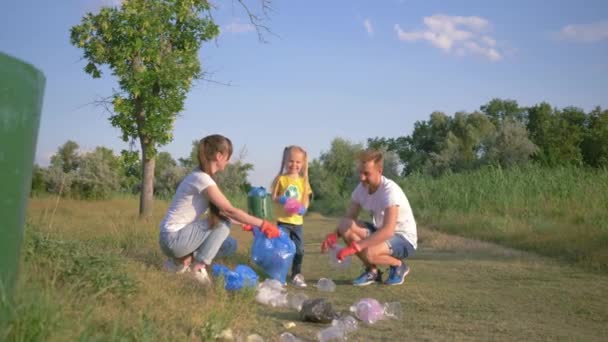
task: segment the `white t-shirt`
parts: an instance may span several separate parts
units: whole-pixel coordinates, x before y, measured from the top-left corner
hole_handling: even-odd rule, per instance
[[[376,191],[372,194],[368,194],[368,189],[360,183],[353,192],[351,198],[352,201],[359,204],[363,209],[369,211],[373,218],[373,224],[378,228],[383,227],[384,213],[386,208],[394,205],[398,206],[398,215],[395,229],[395,233],[401,235],[412,244],[415,250],[417,247],[417,232],[416,223],[408,200],[402,189],[393,181],[382,176],[380,185]]]
[[[209,206],[209,199],[203,195],[203,191],[208,187],[216,184],[210,175],[199,170],[195,170],[184,178],[178,187],[168,210],[160,224],[160,232],[174,232],[179,230],[191,223],[195,221],[198,217],[206,212]]]

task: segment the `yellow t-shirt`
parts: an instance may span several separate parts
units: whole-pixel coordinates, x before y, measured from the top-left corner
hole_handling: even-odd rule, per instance
[[[294,198],[301,202],[312,193],[309,183],[305,185],[305,179],[302,177],[293,178],[288,175],[280,175],[276,181],[277,193],[276,191],[277,197],[284,196],[288,198]],[[275,203],[275,212],[277,217],[277,221],[295,225],[303,225],[303,217],[297,214],[291,215],[288,214],[279,203]]]

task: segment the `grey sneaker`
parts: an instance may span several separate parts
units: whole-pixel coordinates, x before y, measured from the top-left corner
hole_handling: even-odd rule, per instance
[[[292,285],[297,288],[303,288],[307,287],[307,285],[302,274],[298,274],[294,276],[292,280]]]

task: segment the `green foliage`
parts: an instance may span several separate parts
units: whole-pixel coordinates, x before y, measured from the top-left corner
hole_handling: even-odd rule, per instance
[[[71,185],[71,194],[76,197],[80,197],[84,199],[106,199],[118,191],[120,185],[119,178],[119,159],[115,157],[112,151],[103,147],[98,147],[93,151],[82,156],[81,164],[77,171]]]
[[[602,111],[600,107],[596,107],[588,116],[586,125],[587,129],[586,133],[583,139],[582,145],[583,157],[586,164],[596,167],[608,168],[608,110]]]
[[[68,140],[65,144],[58,148],[58,150],[56,154],[52,156],[50,162],[51,166],[62,169],[64,173],[69,173],[70,171],[74,171],[78,169],[80,162],[80,158],[78,154],[79,145],[75,141]]]
[[[118,79],[121,92],[113,95],[114,114],[110,119],[113,125],[122,129],[124,141],[141,138],[142,142],[151,146],[152,156],[157,145],[163,145],[171,141],[171,132],[176,115],[183,109],[183,102],[193,80],[201,76],[201,69],[198,57],[198,52],[202,42],[210,40],[219,34],[219,29],[210,16],[208,2],[200,0],[184,1],[172,0],[131,0],[123,3],[121,7],[103,8],[96,14],[90,13],[83,17],[82,23],[71,28],[71,43],[82,50],[88,62],[84,70],[94,78],[101,77],[101,65],[107,66]]]

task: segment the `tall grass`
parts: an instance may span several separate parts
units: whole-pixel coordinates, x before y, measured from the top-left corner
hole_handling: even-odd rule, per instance
[[[168,205],[166,201],[155,201],[153,216],[147,220],[138,219],[137,198],[117,198],[105,201],[82,201],[45,197],[32,199],[29,208],[25,240],[22,246],[20,276],[13,302],[6,299],[0,291],[0,308],[3,318],[0,324],[0,341],[131,340],[135,341],[182,340],[212,340],[222,329],[231,328],[237,334],[245,334],[257,325],[253,291],[229,293],[218,283],[213,288],[204,288],[188,275],[168,274],[160,269],[165,258],[158,247],[158,225]],[[219,261],[231,266],[248,258],[241,252]]]
[[[505,170],[494,167],[485,168],[474,172],[448,175],[438,178],[419,175],[413,175],[400,181],[410,201],[417,219],[421,223],[452,233],[495,242],[509,246],[575,262],[592,269],[608,271],[608,170],[566,167],[548,169],[535,166]]]

